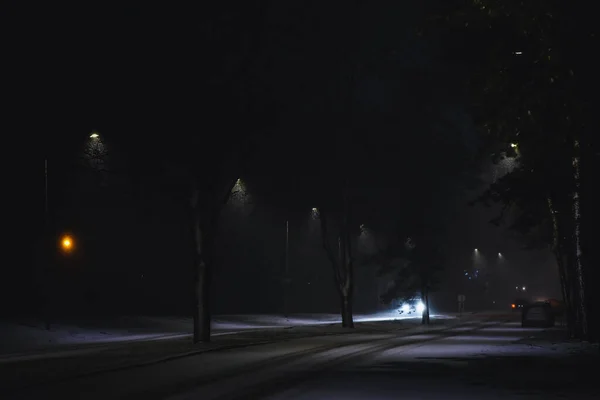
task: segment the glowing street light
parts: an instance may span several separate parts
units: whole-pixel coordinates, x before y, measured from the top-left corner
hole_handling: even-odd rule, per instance
[[[317,220],[319,217],[319,213],[318,208],[314,207],[313,206],[311,213],[311,217],[313,220]]]
[[[524,285],[522,288],[522,291],[526,291],[526,287]]]
[[[517,148],[519,146],[515,143],[512,143],[509,145],[513,148]]]
[[[60,246],[63,251],[68,253],[72,251],[74,248],[74,242],[73,238],[69,235],[63,235],[60,241]]]
[[[95,132],[89,135],[91,136],[88,136],[92,139],[97,139],[99,138],[99,134]]]

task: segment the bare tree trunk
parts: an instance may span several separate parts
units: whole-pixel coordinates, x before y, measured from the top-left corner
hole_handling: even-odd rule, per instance
[[[347,328],[354,328],[353,315],[353,311],[352,307],[353,297],[351,293],[344,295],[343,293],[341,296],[341,309],[342,323],[342,327]]]
[[[193,321],[193,343],[205,342],[210,342],[211,334],[210,292],[212,273],[212,259],[209,255],[212,250],[213,237],[214,233],[207,227],[203,231],[203,221],[199,207],[199,192],[196,188],[193,193],[191,202],[192,212],[192,226],[194,242],[194,298]]]
[[[567,325],[570,337],[576,337],[577,312],[573,295],[572,275],[569,270],[570,262],[569,264],[568,254],[565,250],[565,240],[563,234],[563,224],[559,221],[563,220],[552,198],[548,196],[547,202],[553,225],[553,243],[552,250],[555,256],[558,268],[562,295],[565,306]]]
[[[573,178],[575,185],[575,189],[572,198],[573,240],[574,242],[573,251],[576,282],[576,287],[578,300],[578,312],[580,319],[579,333],[581,339],[588,340],[588,320],[586,302],[587,299],[585,287],[584,270],[581,246],[581,225],[580,202],[580,169],[579,142],[575,140],[574,145],[575,154],[572,159],[573,171]]]
[[[349,235],[345,234],[340,237],[340,261],[338,265],[341,270],[339,276],[341,278],[338,283],[338,289],[341,299],[341,306],[342,326],[346,328],[354,328],[352,305],[353,299],[354,282],[353,281],[353,266],[350,254],[350,250]]]
[[[598,162],[600,160],[597,145],[594,141],[598,139],[590,133],[595,131],[589,128],[582,132],[582,139],[586,145],[581,147],[581,214],[584,216],[581,218],[582,254],[585,268],[584,275],[587,286],[591,288],[600,283],[598,273],[600,264],[598,258],[597,251],[595,251],[594,232],[599,224],[597,213],[593,211],[596,207],[597,200],[596,185],[597,176],[596,172],[600,166]],[[589,327],[589,340],[593,342],[600,342],[600,296],[598,296],[597,291],[586,290],[586,305],[589,319],[588,323]]]
[[[205,343],[210,342],[211,336],[210,292],[211,274],[211,269],[209,265],[203,261],[200,261],[195,268],[195,277],[194,281],[195,291],[195,307],[193,317],[193,323],[194,327],[193,336],[193,343],[195,344],[201,342]]]
[[[430,325],[429,302],[429,291],[427,287],[422,288],[422,299],[424,303],[425,307],[425,308],[422,314],[422,324]]]
[[[427,325],[429,325],[430,321],[430,315],[429,298],[429,290],[428,292],[425,300],[425,310],[427,318]]]
[[[354,328],[352,304],[354,287],[353,278],[353,264],[350,249],[351,244],[347,241],[351,238],[347,233],[347,231],[342,228],[339,236],[337,236],[337,246],[331,246],[332,239],[329,233],[328,215],[323,209],[320,213],[320,217],[323,245],[332,267],[334,278],[334,282],[340,298],[341,307],[342,327]]]

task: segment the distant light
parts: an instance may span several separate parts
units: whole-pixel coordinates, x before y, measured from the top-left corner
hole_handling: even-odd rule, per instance
[[[74,242],[71,236],[67,235],[65,235],[61,238],[60,245],[62,249],[62,250],[66,252],[70,252],[73,248],[74,246]]]
[[[319,217],[319,213],[318,208],[314,207],[312,209],[311,217],[313,220],[317,220]]]
[[[480,251],[476,248],[473,250],[476,252]]]
[[[526,287],[524,285],[522,288],[523,291],[526,291]]]
[[[422,313],[424,312],[426,307],[425,306],[423,302],[419,301],[416,306],[416,312],[418,313]]]
[[[511,308],[515,309],[516,307],[516,305],[515,304],[511,304]]]
[[[498,253],[498,256],[501,257],[502,257],[502,253]]]
[[[512,143],[509,145],[513,148],[516,148],[518,145],[516,143]]]
[[[90,136],[91,139],[95,139],[99,138],[99,135],[96,133],[92,133]]]
[[[239,177],[236,182],[236,185],[241,185],[242,183],[242,181]]]
[[[515,51],[514,54],[517,55],[522,55],[522,51]]]

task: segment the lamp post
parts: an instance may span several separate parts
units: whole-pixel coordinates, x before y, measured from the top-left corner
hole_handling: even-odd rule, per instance
[[[289,257],[289,218],[285,223],[285,249],[284,270],[283,287],[284,317],[288,319],[289,313],[289,292],[292,280],[290,276]],[[319,213],[317,208],[311,208],[311,219],[315,220],[319,218]]]
[[[56,249],[53,242],[54,241],[51,229],[49,207],[49,181],[48,154],[44,159],[44,239],[43,248],[45,265],[40,273],[42,276],[42,286],[41,290],[44,304],[43,307],[44,321],[46,329],[50,331],[51,325],[51,305],[52,299],[49,292],[51,286],[51,282],[55,275],[53,269],[54,256]],[[61,238],[59,248],[66,254],[71,253],[74,249],[74,242],[71,236],[66,235]],[[89,136],[91,143],[101,143],[100,135],[94,131]]]
[[[46,330],[51,330],[50,309],[50,304],[48,290],[48,279],[51,273],[51,268],[50,264],[52,259],[52,252],[49,213],[48,184],[48,160],[46,156],[44,160],[44,222],[43,245],[44,265],[42,271],[40,271],[40,277],[42,278],[41,289],[43,305],[42,307],[44,322]]]
[[[289,276],[289,220],[286,220],[285,227],[285,261],[284,284],[284,317],[288,319],[288,295],[289,287],[291,280]]]

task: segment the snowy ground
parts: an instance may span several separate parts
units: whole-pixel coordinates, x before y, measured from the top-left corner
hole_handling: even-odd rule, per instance
[[[47,331],[41,321],[27,320],[6,322],[0,321],[0,359],[3,355],[45,351],[75,345],[94,345],[128,341],[169,339],[188,337],[192,329],[191,319],[172,317],[123,317],[111,319],[82,321],[70,323],[59,323],[52,325],[51,331]],[[242,331],[332,324],[341,322],[338,314],[302,314],[285,317],[273,315],[233,315],[215,316],[213,324],[213,335],[217,336],[233,334]],[[356,315],[355,322],[371,322],[388,320],[415,319],[414,316],[402,316],[395,311],[364,315]]]
[[[492,320],[473,320],[468,324],[441,329],[410,329],[398,332],[358,332],[348,335],[309,337],[264,345],[207,353],[139,367],[79,378],[7,393],[1,398],[47,398],[60,396],[64,398],[141,398],[183,400],[192,399],[268,399],[272,400],[335,399],[535,399],[569,398],[586,399],[598,398],[592,370],[597,364],[598,347],[587,344],[562,343],[559,330],[523,329],[517,322],[506,322],[505,317]]]
[[[279,328],[271,329],[249,330],[236,334],[217,336],[210,343],[193,345],[189,337],[162,341],[140,341],[94,347],[91,351],[56,351],[51,353],[52,357],[19,357],[0,360],[0,399],[3,390],[13,390],[67,380],[105,374],[122,370],[130,371],[148,367],[152,370],[151,365],[170,365],[172,361],[177,365],[177,360],[201,358],[209,365],[212,373],[216,373],[215,366],[226,360],[231,360],[228,355],[235,353],[234,362],[246,349],[249,354],[254,354],[267,360],[273,355],[271,351],[287,353],[292,352],[299,346],[313,346],[320,343],[326,343],[330,346],[338,346],[353,340],[372,340],[378,337],[389,337],[414,335],[420,341],[418,334],[433,333],[463,324],[477,323],[476,319],[466,318],[459,319],[434,319],[429,327],[421,325],[418,320],[381,321],[358,322],[355,329],[346,329],[337,324],[297,326],[285,329]],[[239,367],[235,362],[223,367]]]
[[[598,347],[594,345],[563,342],[559,329],[521,328],[519,322],[507,322],[507,316],[468,319],[468,323],[457,324],[453,321],[427,328],[415,325],[411,328],[397,329],[402,323],[367,322],[350,334],[290,338],[266,344],[198,354],[141,366],[57,381],[7,392],[2,398],[47,398],[58,396],[65,398],[142,398],[184,400],[191,399],[269,399],[273,400],[336,399],[507,399],[597,398],[596,383],[591,378],[598,363]],[[333,327],[307,327],[297,329],[329,330]],[[0,376],[7,376],[6,371],[0,371]]]
[[[305,381],[285,391],[264,398],[272,400],[330,399],[334,398],[382,400],[387,399],[541,399],[562,398],[597,399],[600,393],[592,376],[598,364],[598,346],[585,343],[564,343],[559,336],[564,333],[558,330],[524,329],[517,323],[509,323],[449,337],[415,346],[399,346],[383,350],[358,362],[345,364],[339,368],[331,369],[314,379]]]

